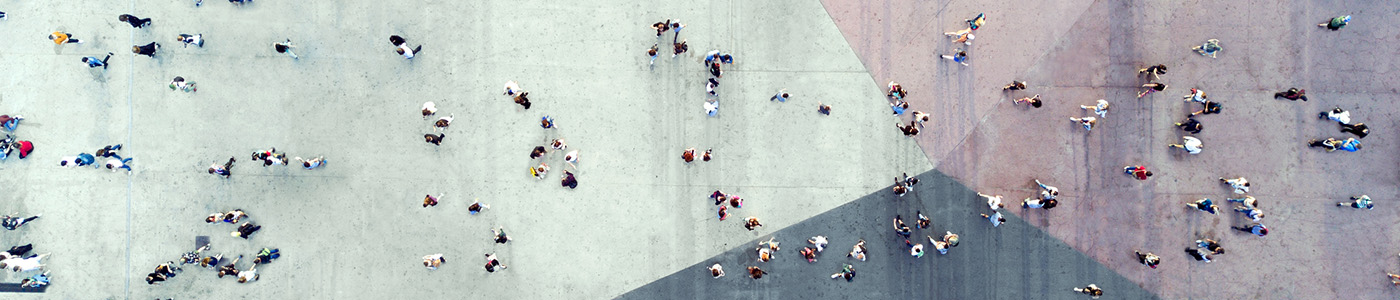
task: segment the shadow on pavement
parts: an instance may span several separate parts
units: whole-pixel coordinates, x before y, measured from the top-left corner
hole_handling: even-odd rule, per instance
[[[987,211],[984,200],[961,184],[935,170],[918,176],[920,182],[913,191],[901,198],[894,195],[888,187],[774,233],[782,248],[771,262],[757,263],[757,242],[769,240],[766,236],[623,294],[619,299],[776,299],[780,298],[867,299],[1089,299],[1070,289],[1093,283],[1104,289],[1108,299],[1157,299],[1144,289],[1012,214],[1004,213],[1008,221],[997,228],[978,215]],[[960,235],[961,244],[942,256],[931,250],[922,258],[911,257],[902,237],[893,232],[891,221],[896,214],[902,215],[907,224],[914,226],[915,210],[922,210],[932,221],[931,229],[914,229],[914,236],[928,245],[926,235],[940,237],[948,229]],[[826,235],[831,243],[813,264],[806,262],[797,251],[808,245],[806,239],[816,235]],[[845,256],[858,239],[866,240],[869,258],[862,262]],[[854,264],[857,274],[853,282],[829,278],[846,263]],[[770,273],[759,280],[749,279],[745,268],[756,265]],[[707,267],[717,262],[723,265],[727,276],[717,279],[711,278]],[[1006,198],[1007,210],[1019,210],[1019,200]],[[1055,213],[1051,210],[1026,213]],[[736,218],[725,222],[742,222]]]

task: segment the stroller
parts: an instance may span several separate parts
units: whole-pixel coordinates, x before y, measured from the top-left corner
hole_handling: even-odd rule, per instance
[[[1204,56],[1209,56],[1212,58],[1216,58],[1216,53],[1224,49],[1220,45],[1219,40],[1215,39],[1210,39],[1200,46],[1193,47],[1193,50]]]

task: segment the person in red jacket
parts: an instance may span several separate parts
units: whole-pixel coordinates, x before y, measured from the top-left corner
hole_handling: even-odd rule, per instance
[[[1154,174],[1150,171],[1149,172],[1145,166],[1126,166],[1124,169],[1126,174],[1130,174],[1134,176],[1139,180],[1145,180]]]

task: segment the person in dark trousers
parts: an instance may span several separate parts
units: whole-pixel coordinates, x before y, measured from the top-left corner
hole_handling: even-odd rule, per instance
[[[1274,98],[1283,98],[1296,101],[1297,100],[1301,100],[1306,101],[1308,100],[1305,93],[1305,90],[1296,88],[1291,88],[1284,92],[1275,93]]]
[[[7,215],[3,217],[3,222],[0,222],[5,229],[11,230],[15,230],[20,227],[38,218],[42,215],[40,214],[28,218],[14,217]]]
[[[561,180],[561,185],[568,188],[573,189],[578,186],[578,182],[575,177],[574,174],[566,170],[565,170]]]
[[[514,103],[521,105],[524,109],[528,110],[532,105],[528,98],[528,92],[521,92],[514,97]]]
[[[407,43],[405,39],[397,35],[391,35],[390,41],[396,48],[396,52],[401,55],[408,59],[411,59],[422,50],[422,45],[419,45],[414,48],[410,48]]]
[[[132,51],[134,54],[145,55],[149,57],[154,58],[156,52],[160,47],[159,43],[154,42],[141,46],[133,46]]]
[[[1161,75],[1165,75],[1167,72],[1167,68],[1163,63],[1158,65],[1152,66],[1139,70],[1139,76],[1148,76],[1152,80],[1159,80]]]
[[[294,47],[289,38],[285,42],[281,43],[274,43],[273,45],[275,52],[286,54],[290,56],[294,59],[300,58],[290,49]]]
[[[1364,138],[1369,134],[1369,130],[1367,125],[1363,123],[1358,123],[1354,124],[1341,124],[1341,132],[1346,133],[1351,133],[1357,135],[1358,138]]]
[[[230,170],[235,160],[232,156],[225,164],[221,165],[213,165],[208,169],[208,173],[222,176],[226,178],[230,178],[231,174]]]
[[[122,158],[115,152],[122,148],[121,143],[116,145],[108,145],[103,148],[96,151],[96,156],[105,158],[109,157],[113,157]]]
[[[262,226],[255,225],[250,222],[246,222],[238,227],[237,231],[231,233],[232,236],[239,237],[247,239],[255,232],[261,229]]]
[[[1203,128],[1202,124],[1193,118],[1189,118],[1184,121],[1180,123],[1175,123],[1175,127],[1176,126],[1185,131],[1192,134],[1197,134],[1201,132]]]
[[[30,252],[33,248],[32,244],[25,244],[27,245],[14,246],[0,255],[0,259],[14,257],[24,257],[24,255]]]
[[[1253,224],[1248,227],[1237,226],[1233,226],[1230,228],[1237,230],[1253,234],[1262,237],[1267,235],[1269,231],[1264,225],[1260,224]]]
[[[440,146],[443,139],[444,137],[445,139],[445,134],[440,133],[436,135],[430,134],[425,134],[424,137],[426,142],[431,144],[438,145]]]
[[[141,18],[128,14],[121,14],[118,19],[121,21],[129,23],[133,28],[140,28],[151,24],[151,18]]]
[[[107,62],[111,57],[114,53],[109,52],[106,57],[99,60],[95,57],[86,57],[82,58],[82,61],[87,64],[91,68],[100,67],[107,68]]]

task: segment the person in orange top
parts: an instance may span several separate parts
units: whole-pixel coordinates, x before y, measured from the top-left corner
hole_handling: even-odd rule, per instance
[[[56,31],[49,35],[49,39],[56,44],[73,43],[82,43],[82,41],[78,39],[72,38],[72,34]]]

